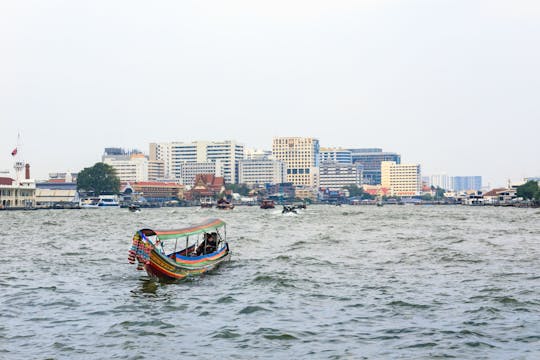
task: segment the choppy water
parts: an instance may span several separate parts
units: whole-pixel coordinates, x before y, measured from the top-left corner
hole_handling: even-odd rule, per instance
[[[412,359],[445,357],[485,359],[540,359],[540,209],[527,209],[411,206],[359,207],[312,206],[297,216],[282,216],[278,210],[262,210],[256,207],[238,207],[231,211],[191,208],[143,209],[142,213],[131,213],[124,209],[62,210],[18,212],[0,212],[0,229],[2,233],[0,272],[0,359],[116,359],[187,358],[274,359],[293,358],[352,359],[365,358]],[[233,260],[205,277],[180,283],[160,284],[149,280],[126,261],[133,232],[142,227],[166,228],[182,226],[216,215],[226,220]]]

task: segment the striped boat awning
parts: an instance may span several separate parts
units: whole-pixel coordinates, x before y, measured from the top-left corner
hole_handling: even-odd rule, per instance
[[[165,239],[186,237],[188,236],[205,232],[210,232],[215,231],[220,228],[225,226],[226,224],[223,220],[215,218],[209,219],[199,224],[197,224],[187,227],[178,229],[168,230],[161,230],[141,229],[140,231],[147,236],[157,235],[159,239],[163,240]]]

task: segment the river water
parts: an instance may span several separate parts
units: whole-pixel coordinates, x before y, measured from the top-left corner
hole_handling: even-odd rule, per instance
[[[310,206],[299,215],[282,215],[278,209],[264,210],[254,207],[238,207],[231,211],[193,208],[143,209],[141,213],[131,213],[126,209],[56,210],[0,212],[0,229],[2,233],[0,272],[0,359],[166,359],[195,358],[252,359],[392,359],[465,358],[474,359],[540,359],[540,209],[444,206]],[[210,217],[224,218],[233,258],[214,272],[192,280],[166,284],[153,282],[126,261],[133,233],[140,228],[178,228]]]

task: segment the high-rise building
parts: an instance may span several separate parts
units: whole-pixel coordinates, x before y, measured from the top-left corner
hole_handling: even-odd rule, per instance
[[[319,188],[334,190],[342,189],[348,186],[353,185],[362,186],[362,165],[358,164],[347,164],[336,162],[326,161],[321,163],[319,169]]]
[[[381,163],[384,161],[392,161],[397,164],[401,164],[401,157],[399,154],[391,152],[384,152],[379,148],[358,148],[354,149],[349,149],[351,152],[352,163],[363,164],[363,184],[376,185],[381,184]]]
[[[283,161],[287,167],[287,182],[291,182],[296,186],[302,185],[312,187],[318,187],[319,145],[319,140],[313,138],[293,137],[275,137],[273,141],[272,153],[275,160]]]
[[[350,150],[339,148],[320,148],[320,163],[329,161],[330,162],[336,162],[344,164],[352,164],[352,154]]]
[[[478,191],[482,189],[482,176],[455,176],[451,179],[453,179],[453,190],[457,192],[471,190]]]
[[[103,156],[102,157],[102,162],[113,167],[121,182],[148,181],[148,158],[143,154],[137,151],[126,151],[120,148],[106,148]]]
[[[435,175],[431,175],[429,178],[429,185],[434,187],[438,187],[442,189],[448,190],[453,189],[453,184],[452,177],[445,174],[439,174]]]
[[[398,196],[414,196],[420,194],[422,187],[420,165],[416,164],[398,164],[392,161],[383,161],[381,164],[381,186],[385,188],[390,188],[393,195]]]
[[[284,161],[265,159],[246,159],[239,161],[238,171],[239,175],[239,183],[242,183],[250,185],[261,184],[278,184],[286,182],[287,176],[287,169]]]
[[[234,141],[226,140],[217,142],[211,141],[178,142],[154,143],[150,143],[150,160],[162,160],[165,165],[165,176],[169,178],[181,179],[181,169],[183,163],[203,163],[220,161],[223,165],[223,176],[227,183],[237,183],[237,163],[244,158],[244,146]]]

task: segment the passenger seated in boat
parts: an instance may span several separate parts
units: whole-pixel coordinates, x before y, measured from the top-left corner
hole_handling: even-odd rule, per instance
[[[198,256],[211,253],[217,250],[217,234],[213,233],[212,234],[206,233],[203,236],[203,241],[197,248],[196,252],[196,256]]]

